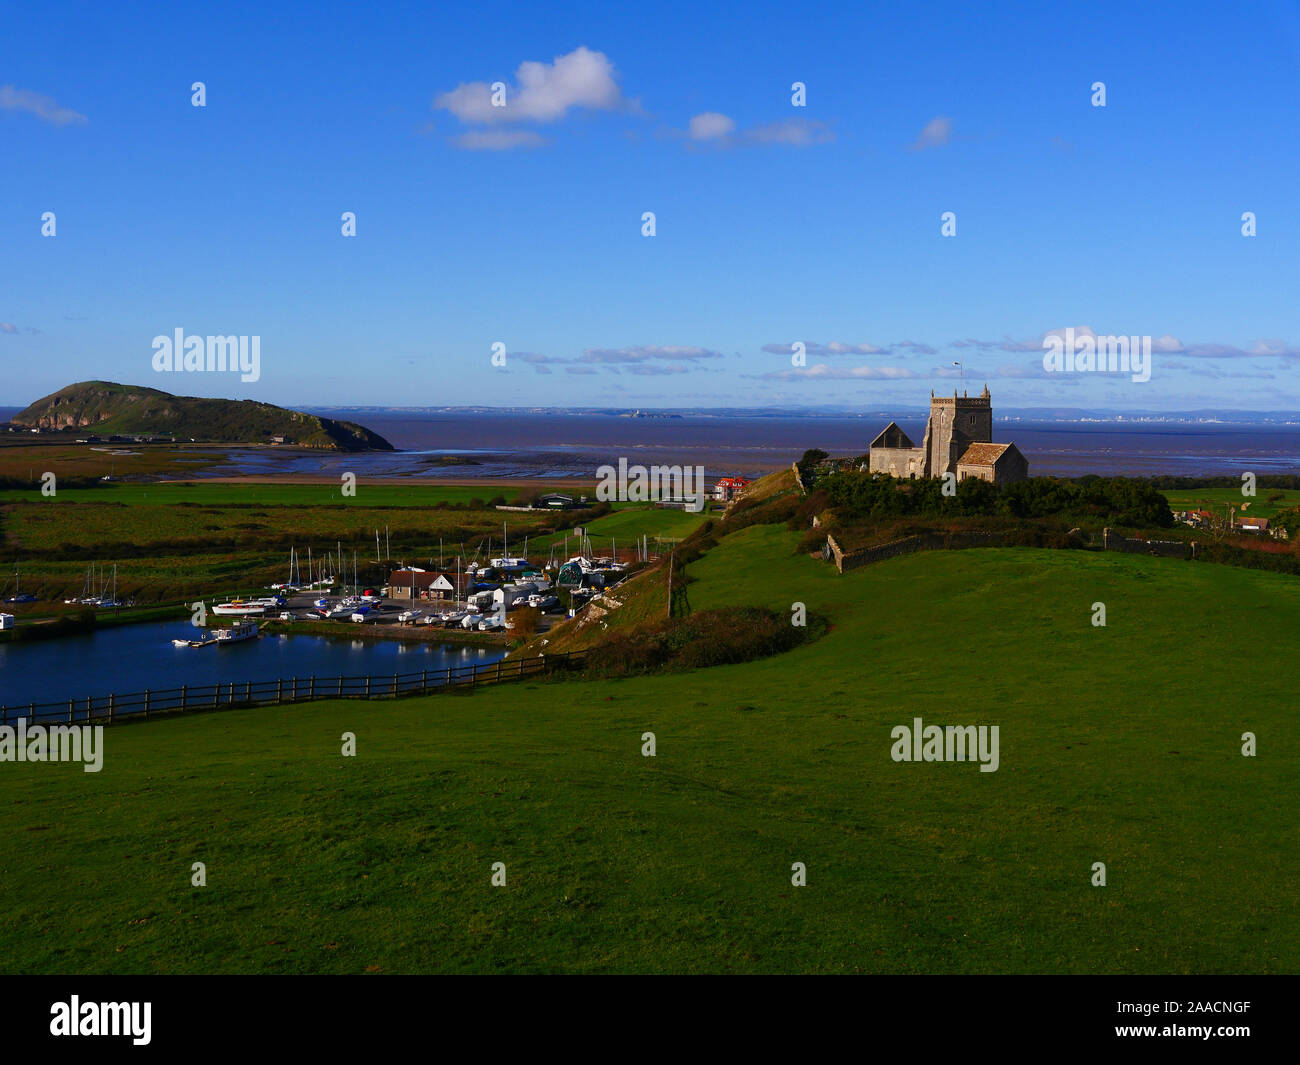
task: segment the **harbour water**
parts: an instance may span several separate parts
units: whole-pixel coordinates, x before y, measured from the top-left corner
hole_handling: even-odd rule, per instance
[[[0,705],[15,707],[124,693],[234,682],[239,683],[293,678],[388,675],[488,663],[503,657],[503,650],[420,640],[371,639],[271,634],[227,646],[174,647],[172,639],[194,639],[202,633],[186,621],[124,625],[53,640],[0,644]]]

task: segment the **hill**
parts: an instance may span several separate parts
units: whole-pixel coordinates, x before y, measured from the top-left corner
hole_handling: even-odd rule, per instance
[[[11,420],[16,425],[49,428],[87,428],[101,434],[133,434],[168,435],[184,441],[231,443],[269,443],[274,436],[282,436],[294,446],[344,451],[393,450],[393,446],[381,436],[357,424],[294,411],[261,402],[176,396],[153,388],[99,381],[72,384],[31,404]]]
[[[787,612],[796,600],[832,619],[830,633],[789,653],[739,665],[618,680],[530,681],[468,694],[227,711],[108,729],[103,772],[86,775],[77,765],[11,764],[0,777],[0,872],[10,904],[0,916],[0,952],[9,973],[360,972],[1283,973],[1300,968],[1300,926],[1287,899],[1300,872],[1294,838],[1293,770],[1300,748],[1282,673],[1300,617],[1300,584],[1286,576],[1116,553],[1006,549],[906,555],[846,574],[795,552],[799,533],[760,523],[728,535],[688,566],[693,610],[752,603]],[[999,724],[1001,767],[893,762],[890,730],[919,716],[934,724]],[[1260,736],[1259,757],[1241,756],[1244,731]],[[807,863],[807,888],[791,886],[791,863]],[[1095,600],[1108,604],[1108,628],[1090,624]],[[343,731],[358,736],[357,757],[340,756]],[[1091,886],[1093,862],[1106,862],[1108,886]],[[208,887],[190,887],[196,861],[207,864]],[[505,888],[489,882],[496,861],[509,869]],[[642,757],[644,732],[656,733],[657,756]],[[1249,664],[1246,684],[1223,663]]]

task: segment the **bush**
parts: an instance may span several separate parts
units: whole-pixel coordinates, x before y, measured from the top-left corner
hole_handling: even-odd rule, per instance
[[[825,620],[810,614],[807,626],[795,627],[788,616],[767,609],[751,607],[734,607],[706,611],[663,621],[609,638],[590,658],[590,670],[599,676],[614,677],[668,670],[686,670],[748,661],[788,651],[822,634],[826,628]]]

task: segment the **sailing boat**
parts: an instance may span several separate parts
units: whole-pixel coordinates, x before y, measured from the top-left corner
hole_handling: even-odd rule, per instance
[[[23,603],[34,602],[36,598],[35,594],[28,593],[24,594],[20,593],[19,574],[19,568],[17,563],[15,563],[15,569],[14,580],[15,584],[13,596],[6,599],[5,602],[10,603]]]

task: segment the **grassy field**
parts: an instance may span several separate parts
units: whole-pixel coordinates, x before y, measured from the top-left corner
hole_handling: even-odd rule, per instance
[[[657,539],[678,540],[686,536],[704,520],[705,516],[672,509],[663,509],[630,504],[622,505],[613,513],[589,522],[585,526],[595,554],[608,553],[614,545],[621,551],[630,548],[644,535],[649,537],[653,548]],[[530,539],[530,554],[547,551],[553,543],[563,545],[567,535],[572,553],[576,553],[579,547],[571,532]]]
[[[53,500],[42,497],[38,487],[32,490],[0,490],[0,501],[115,503],[158,506],[184,503],[205,506],[261,505],[266,506],[319,506],[342,505],[354,508],[385,507],[429,507],[441,503],[467,503],[475,499],[484,502],[501,494],[510,503],[521,493],[519,486],[499,486],[489,482],[479,485],[434,485],[362,481],[358,482],[356,496],[342,496],[340,483],[244,482],[188,482],[114,483],[67,490]]]
[[[1300,617],[1300,583],[1278,575],[1135,556],[1019,549],[918,554],[839,576],[830,566],[791,553],[797,534],[761,525],[733,535],[691,567],[693,608],[752,602],[787,611],[796,600],[831,617],[828,636],[779,658],[673,676],[513,685],[474,694],[368,704],[332,702],[208,715],[109,729],[102,773],[67,765],[0,765],[0,868],[7,904],[0,916],[0,969],[6,972],[1069,972],[1164,973],[1295,972],[1300,966],[1294,772],[1300,745],[1283,673]],[[892,762],[890,729],[920,716],[934,724],[999,724],[1002,767]],[[358,757],[339,757],[342,732],[357,733]],[[1259,757],[1241,757],[1242,732],[1258,734]],[[194,861],[206,862],[208,887],[189,886]],[[794,861],[807,863],[807,888],[790,886]],[[1108,887],[1089,885],[1095,861],[1107,863]],[[657,758],[639,754],[644,731],[657,734]],[[492,862],[507,864],[507,886],[491,887]],[[1107,627],[1090,625],[1096,601],[1107,604]]]
[[[1271,517],[1280,509],[1300,505],[1300,490],[1289,490],[1261,488],[1254,498],[1243,497],[1239,488],[1199,488],[1187,490],[1168,490],[1164,492],[1172,510],[1188,510],[1214,507],[1220,510],[1228,505],[1235,506],[1239,515],[1250,515]],[[1280,500],[1268,501],[1275,496],[1281,496]],[[1243,504],[1249,504],[1243,512]]]
[[[491,536],[493,552],[500,552],[502,524],[508,525],[512,550],[519,551],[528,537],[531,556],[544,558],[553,543],[563,545],[566,533],[550,533],[558,520],[574,521],[573,513],[497,511],[486,502],[501,495],[513,503],[522,493],[542,487],[538,482],[487,482],[470,485],[437,485],[396,482],[359,483],[357,497],[340,497],[339,486],[328,483],[238,482],[115,483],[63,490],[48,500],[35,491],[0,491],[0,536],[9,560],[20,561],[24,590],[38,592],[44,602],[17,607],[23,617],[62,611],[62,599],[81,593],[88,563],[119,564],[119,595],[141,601],[170,601],[188,596],[252,591],[285,577],[289,547],[297,547],[305,570],[309,547],[318,556],[342,543],[346,558],[357,548],[360,564],[373,557],[374,529],[387,530],[392,558],[433,568],[440,552],[451,567],[458,547]],[[628,550],[640,536],[680,538],[702,521],[698,515],[631,504],[616,504],[616,511],[587,525],[598,553],[616,542]],[[7,576],[0,581],[8,595],[12,589]],[[383,575],[362,575],[373,583]]]

